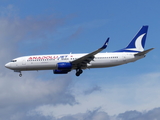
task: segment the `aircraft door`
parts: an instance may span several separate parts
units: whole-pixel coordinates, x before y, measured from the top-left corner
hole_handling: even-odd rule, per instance
[[[26,60],[24,59],[23,58],[22,65],[26,65]]]
[[[27,69],[26,66],[26,60],[24,58],[22,61],[22,68]]]
[[[122,56],[124,57],[122,58],[125,63],[126,61],[126,56]]]

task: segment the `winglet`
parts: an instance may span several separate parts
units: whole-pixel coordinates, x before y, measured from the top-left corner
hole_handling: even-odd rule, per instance
[[[107,47],[109,40],[109,38],[107,38],[106,42],[104,44],[100,49],[105,49]]]

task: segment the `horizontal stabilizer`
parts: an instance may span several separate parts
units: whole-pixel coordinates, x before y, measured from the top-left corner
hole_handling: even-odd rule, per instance
[[[136,54],[135,55],[135,56],[139,56],[147,54],[149,52],[155,48],[151,48],[151,49],[146,50],[142,52],[140,52]]]

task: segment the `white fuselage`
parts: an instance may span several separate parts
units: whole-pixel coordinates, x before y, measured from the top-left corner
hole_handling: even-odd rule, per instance
[[[19,71],[39,70],[53,70],[57,69],[57,63],[64,62],[70,62],[75,60],[87,54],[56,54],[54,55],[37,55],[20,57],[12,60],[12,61],[6,64],[5,66],[13,70],[18,72]],[[114,52],[112,53],[100,53],[96,54],[94,58],[91,62],[87,64],[87,66],[82,68],[82,69],[91,68],[97,68],[110,67],[125,64],[131,62],[133,62],[144,57],[145,57],[145,55],[139,56],[134,56],[135,52]],[[73,68],[71,69],[75,69],[77,68]]]
[[[109,40],[109,38],[106,40],[102,47],[90,53],[82,54],[64,54],[44,55],[37,55],[20,57],[12,60],[12,61],[6,64],[5,67],[6,67],[20,73],[19,75],[20,77],[22,76],[21,71],[38,70],[53,70],[54,75],[55,74],[66,74],[72,70],[76,70],[76,76],[78,76],[83,73],[83,69],[92,68],[100,68],[116,66],[124,64],[131,62],[133,62],[144,57],[149,51],[153,50],[153,48],[146,50],[144,50],[145,43],[148,29],[148,26],[142,26],[142,27],[136,35],[131,41],[128,45],[128,46],[115,52],[113,52],[99,53],[103,50],[107,48]]]

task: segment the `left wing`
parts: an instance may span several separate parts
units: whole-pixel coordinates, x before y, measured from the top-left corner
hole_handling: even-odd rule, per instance
[[[103,50],[107,47],[109,40],[109,38],[108,38],[102,47],[95,51],[93,51],[93,52],[79,58],[73,61],[71,61],[73,68],[77,68],[77,69],[82,67],[86,67],[88,62],[89,64],[91,60],[92,61],[94,59],[94,55],[95,55]]]

